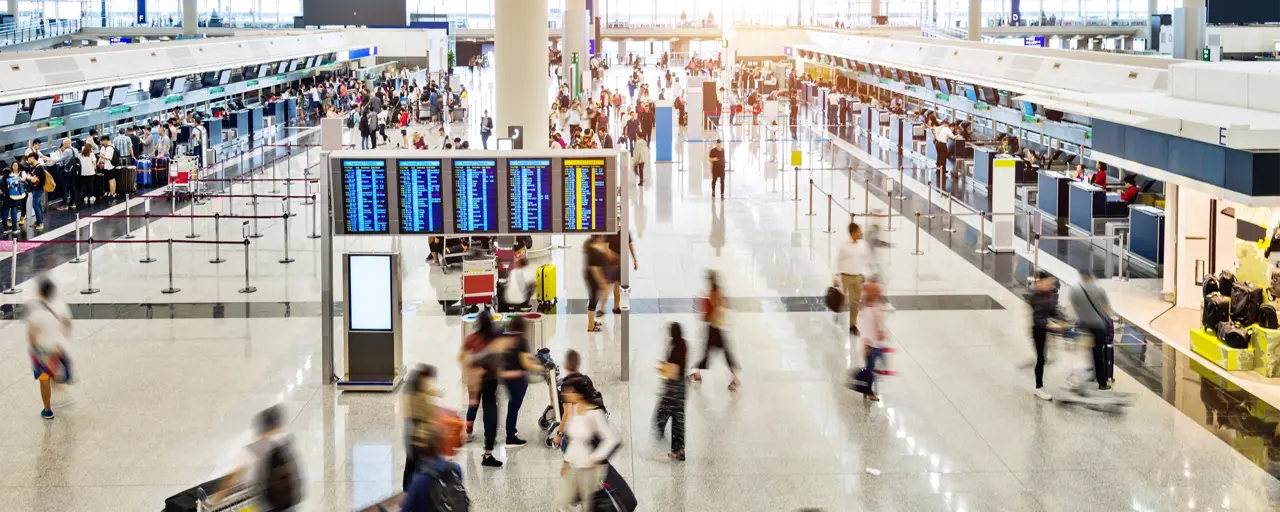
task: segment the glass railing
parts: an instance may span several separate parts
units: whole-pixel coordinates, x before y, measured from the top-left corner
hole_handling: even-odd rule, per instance
[[[147,22],[139,23],[136,16],[132,13],[114,13],[104,18],[100,13],[87,15],[83,21],[83,26],[95,28],[182,28],[181,18],[171,16],[148,16]],[[293,18],[286,16],[277,16],[273,14],[266,18],[255,19],[249,15],[225,17],[216,17],[205,14],[201,14],[197,19],[197,28],[219,28],[276,29],[293,28]]]
[[[77,33],[81,28],[80,20],[24,20],[14,23],[0,25],[0,45],[7,46]]]

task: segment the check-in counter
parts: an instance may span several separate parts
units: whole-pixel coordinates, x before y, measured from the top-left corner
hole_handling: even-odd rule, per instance
[[[903,126],[907,123],[905,116],[894,114],[890,114],[889,127],[890,125],[889,138],[891,147],[896,148],[900,154],[903,150],[904,142],[909,144],[910,138],[910,126]],[[904,127],[907,134],[904,138]]]
[[[250,118],[250,132],[254,134],[258,134],[262,132],[264,125],[264,107],[260,105],[249,108]]]
[[[1060,218],[1068,218],[1070,211],[1069,193],[1070,185],[1073,181],[1069,174],[1056,171],[1043,171],[1038,172],[1037,195],[1037,207],[1048,216]]]
[[[1110,193],[1100,187],[1084,182],[1071,182],[1069,196],[1070,207],[1069,216],[1071,226],[1079,230],[1092,234],[1098,232],[1095,227],[1100,222],[1110,220],[1120,220],[1129,218],[1129,205],[1121,200],[1119,193]]]
[[[1165,213],[1163,209],[1145,205],[1135,205],[1129,208],[1129,221],[1130,225],[1128,250],[1134,254],[1156,265],[1162,265],[1164,254]]]
[[[203,120],[203,125],[208,138],[208,146],[217,146],[222,144],[224,140],[223,135],[223,119],[221,118],[208,117]]]
[[[976,182],[989,187],[990,183],[990,175],[993,161],[1002,154],[997,146],[985,144],[970,144],[974,166],[973,176]],[[1014,177],[1015,184],[1037,184],[1039,177],[1034,168],[1022,159],[1018,159]]]
[[[248,137],[250,130],[250,114],[248,110],[239,110],[227,112],[225,120],[225,127],[228,129],[234,129],[235,133],[235,137]]]
[[[925,129],[925,156],[928,162],[931,164],[937,161],[937,153],[934,132],[933,130]]]

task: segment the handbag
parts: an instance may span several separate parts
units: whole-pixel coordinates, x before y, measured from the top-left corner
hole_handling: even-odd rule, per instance
[[[845,301],[844,293],[837,286],[829,286],[826,292],[825,299],[825,304],[830,311],[839,313],[843,309]]]

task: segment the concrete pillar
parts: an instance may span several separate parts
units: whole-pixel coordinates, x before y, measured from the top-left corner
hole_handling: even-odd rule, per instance
[[[8,14],[12,15],[16,19],[19,13],[19,0],[8,0]]]
[[[546,65],[549,34],[547,21],[548,0],[495,0],[495,40],[494,53],[496,80],[495,136],[506,137],[510,126],[520,126],[525,149],[546,149],[548,142],[548,123],[550,112],[550,94],[548,70]]]
[[[1147,50],[1154,50],[1158,48],[1158,43],[1160,26],[1155,24],[1150,23],[1154,15],[1161,14],[1159,11],[1159,0],[1148,0],[1148,33]]]
[[[1173,15],[1174,44],[1173,55],[1174,59],[1201,60],[1201,49],[1206,46],[1206,10],[1204,0],[1186,0],[1187,7],[1175,9]]]
[[[882,13],[882,0],[871,0],[870,11],[870,15],[873,17],[884,15]],[[851,20],[851,25],[856,24],[856,20]],[[874,24],[874,19],[871,23]]]
[[[967,33],[969,41],[981,41],[982,35],[982,4],[981,0],[968,0],[967,23]]]
[[[579,78],[582,82],[582,94],[590,94],[590,78],[588,44],[590,24],[587,19],[586,0],[565,0],[562,23],[563,29],[562,47],[564,54],[562,75],[572,88],[573,56],[577,54],[579,61]]]
[[[181,0],[182,26],[184,36],[194,37],[197,33],[198,22],[197,11],[197,4],[196,0]]]

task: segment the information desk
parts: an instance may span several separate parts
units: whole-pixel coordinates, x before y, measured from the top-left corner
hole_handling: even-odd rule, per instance
[[[444,235],[555,233],[614,233],[617,229],[617,195],[616,172],[619,153],[609,150],[535,151],[526,150],[480,151],[345,150],[329,153],[328,193],[337,220],[333,224],[335,234],[346,235],[372,234]]]
[[[1163,209],[1145,205],[1133,205],[1129,210],[1130,235],[1129,240],[1129,251],[1138,256],[1157,265],[1162,265],[1164,253],[1165,213]]]
[[[1043,171],[1038,172],[1037,189],[1037,207],[1047,215],[1052,217],[1067,218],[1070,212],[1070,206],[1069,193],[1070,185],[1073,181],[1069,174],[1056,171]]]
[[[1128,205],[1119,199],[1119,194],[1109,193],[1103,189],[1088,183],[1073,181],[1070,185],[1069,197],[1070,207],[1069,213],[1070,225],[1075,228],[1090,234],[1094,234],[1097,222],[1101,220],[1115,220],[1128,218]]]

